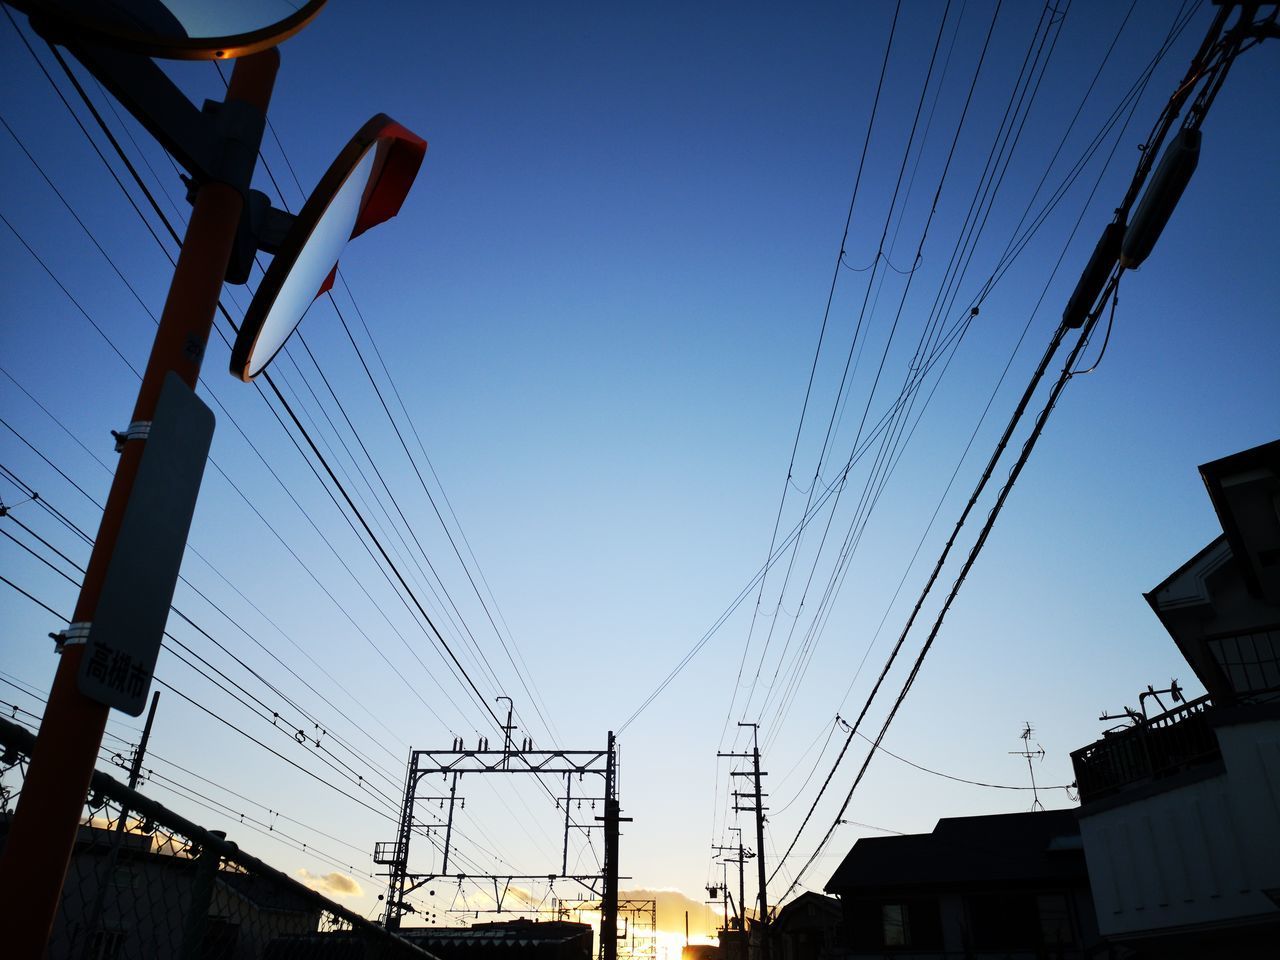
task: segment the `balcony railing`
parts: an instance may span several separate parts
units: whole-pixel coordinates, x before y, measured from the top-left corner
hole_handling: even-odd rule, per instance
[[[1071,754],[1081,803],[1085,803],[1114,794],[1128,787],[1170,776],[1185,769],[1217,759],[1220,755],[1218,744],[1208,716],[1213,707],[1211,697],[1205,696],[1104,738]]]

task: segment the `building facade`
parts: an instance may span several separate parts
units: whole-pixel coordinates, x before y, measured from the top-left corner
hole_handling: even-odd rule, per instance
[[[854,846],[826,885],[826,891],[839,896],[843,914],[839,953],[850,960],[885,957],[1041,960],[1108,956],[1099,939],[1087,871],[1074,811],[1063,810],[942,819],[930,834],[861,838]]]
[[[834,898],[806,891],[779,909],[769,926],[772,960],[830,960],[837,954],[838,938],[842,917],[840,902]]]
[[[1272,957],[1280,953],[1280,442],[1272,442],[1199,468],[1224,532],[1145,596],[1208,694],[1147,719],[1145,715],[1072,754],[1081,800],[1079,818],[1100,930],[1113,943],[1125,945],[1135,957]]]

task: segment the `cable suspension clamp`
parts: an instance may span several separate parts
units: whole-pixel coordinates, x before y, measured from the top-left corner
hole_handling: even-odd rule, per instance
[[[58,634],[50,634],[57,646],[57,650],[60,654],[66,647],[86,644],[90,632],[91,622],[76,622],[69,624],[65,631]]]
[[[149,437],[152,421],[134,421],[129,426],[127,430],[123,432],[112,430],[111,434],[115,440],[115,450],[118,454],[123,451],[126,443],[133,440],[145,440]]]

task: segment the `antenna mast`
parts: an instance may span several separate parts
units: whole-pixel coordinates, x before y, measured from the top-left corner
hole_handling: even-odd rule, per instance
[[[1033,796],[1032,811],[1043,811],[1044,807],[1038,799],[1038,790],[1034,775],[1033,759],[1043,760],[1046,752],[1038,742],[1035,749],[1030,749],[1030,744],[1034,731],[1030,722],[1025,720],[1023,730],[1019,737],[1023,742],[1023,749],[1018,751],[1011,751],[1010,754],[1024,757],[1028,765]]]

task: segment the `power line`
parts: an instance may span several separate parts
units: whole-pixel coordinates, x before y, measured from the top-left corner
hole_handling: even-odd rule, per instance
[[[294,671],[290,668],[277,656],[267,646],[263,644],[247,630],[237,621],[228,614],[224,609],[196,587],[190,581],[187,577],[181,575],[180,580],[189,587],[208,603],[241,632],[270,656],[283,666],[298,679],[302,682],[315,694],[327,703],[330,707],[334,709],[346,720],[358,729],[372,742],[379,743],[379,741],[374,738],[351,720],[346,714],[339,710],[326,698],[317,691],[316,691],[314,687],[307,683]],[[57,471],[61,476],[75,487],[83,496],[100,509],[101,505],[93,498],[81,487],[77,484],[63,471],[46,456],[31,444],[29,440],[28,440],[19,433],[10,425],[7,422],[0,420],[15,436],[43,460]],[[49,416],[54,419],[56,423],[63,428],[64,431],[69,432],[65,426],[44,407],[41,404],[41,409]],[[88,534],[76,527],[76,532],[87,542],[92,543],[91,539]],[[49,505],[46,501],[42,501],[41,504],[45,509],[49,509]],[[211,564],[211,569],[213,569],[215,573],[219,572]],[[338,742],[343,742],[340,736],[336,738],[340,741]],[[221,472],[215,461],[215,467]],[[14,518],[15,522],[22,523]],[[198,554],[198,550],[194,552]],[[222,576],[220,572],[218,576]],[[262,679],[260,675],[258,679]],[[12,379],[11,374],[9,379]],[[179,611],[179,615],[182,616],[182,615]],[[296,643],[293,645],[297,646]],[[238,493],[238,488],[236,488]]]
[[[842,564],[846,570],[851,561],[853,553],[870,518],[871,512],[892,471],[890,467],[881,470],[881,464],[890,464],[894,454],[885,452],[891,451],[902,430],[897,424],[904,423],[909,415],[910,405],[902,404],[895,410],[893,427],[883,435],[880,449],[870,471],[843,546],[814,620],[814,629],[818,625],[824,609],[828,609],[838,587],[839,570]],[[1000,10],[999,3],[994,13],[970,83],[969,88],[935,192],[928,216],[922,228],[913,263],[918,264],[922,261],[924,247],[932,221],[937,209],[948,174],[958,146],[960,134],[964,126]],[[904,286],[893,324],[882,355],[879,366],[860,420],[854,442],[861,436],[888,353],[905,305],[915,275],[912,271]],[[813,563],[801,602],[802,607],[817,568],[843,487],[837,493]],[[933,324],[932,318],[918,344],[899,395],[903,399],[909,386],[911,373],[927,344]],[[798,689],[799,680],[802,675],[799,669],[804,649],[813,650],[819,631],[811,628],[800,653],[796,656],[794,689]],[[798,623],[797,615],[775,672],[775,682]],[[917,110],[917,122],[928,87],[927,79]],[[873,498],[871,494],[878,472],[882,478]],[[783,715],[782,709],[785,703],[785,696],[779,703],[779,710],[775,716],[780,720]],[[882,250],[889,223],[888,218],[879,244]],[[780,723],[776,723],[770,728],[774,739],[778,735]],[[898,180],[899,186],[907,158],[904,154],[903,164],[899,171]],[[940,30],[934,49],[935,58],[942,34]],[[862,306],[865,311],[866,303],[865,298]],[[767,699],[762,711],[767,708]],[[898,191],[895,187],[895,200]]]
[[[1059,325],[1054,337],[1020,402],[985,471],[961,516],[914,608],[878,679],[851,730],[842,749],[825,781],[785,854],[783,859],[790,855],[804,829],[816,809],[818,803],[843,759],[854,734],[866,714],[888,671],[895,659],[915,618],[934,583],[942,566],[960,530],[990,477],[995,465],[1008,441],[1015,426],[1025,410],[1034,391],[1066,332],[1066,325]],[[1122,106],[1113,113],[1104,130],[1114,124],[1124,103],[1132,100],[1131,116],[1139,101],[1134,95],[1135,90],[1141,91],[1156,65],[1168,50],[1171,43],[1187,22],[1180,11],[1174,21],[1174,25],[1161,48],[1122,102]],[[1087,332],[1083,332],[1076,346],[1077,352],[1081,347],[1083,341],[1087,340]],[[1091,150],[1100,142],[1096,137]],[[1096,192],[1098,183],[1093,186]]]
[[[360,729],[353,721],[289,667],[268,647],[264,645],[219,605],[201,591],[184,576],[180,575],[180,580],[208,603],[229,622],[269,656],[286,669],[315,695],[319,697],[331,708],[336,710],[343,719]],[[172,611],[230,656],[243,668],[275,693],[283,698],[312,722],[315,728],[320,729],[319,721],[296,703],[240,658],[231,653],[226,647],[177,608]],[[9,511],[8,518],[71,566],[82,575],[85,570],[29,527]],[[355,756],[359,757],[372,767],[381,771],[384,777],[395,786],[395,782],[388,772],[351,747],[340,735],[330,733],[329,735]],[[21,435],[14,431],[16,436],[35,452],[57,469],[47,458]],[[5,532],[4,535],[30,552],[30,549]],[[62,575],[74,584],[79,585],[77,581],[63,573]],[[86,541],[92,542],[84,531],[79,531]],[[367,732],[360,730],[373,742],[377,742]],[[48,507],[47,501],[41,501],[43,506]],[[33,552],[33,556],[46,562]],[[11,431],[14,429],[6,423]],[[62,474],[67,480],[71,479]]]
[[[726,729],[732,712],[760,606],[768,570],[772,565],[777,536],[787,495],[787,486],[791,482],[799,443],[811,395],[817,367],[829,320],[839,275],[840,264],[844,254],[878,109],[886,75],[902,1],[898,0],[890,26],[869,119],[855,178],[836,261],[833,271],[798,423],[769,546],[761,576],[751,623],[733,687],[734,692],[725,720]],[[856,329],[853,337],[856,343],[857,335]],[[722,727],[721,738],[725,735]]]
[[[376,395],[380,405],[393,429],[422,489],[428,500],[456,556],[500,643],[519,681],[545,728],[549,733],[553,732],[553,728],[544,713],[542,708],[545,704],[537,690],[535,683],[530,690],[530,685],[533,681],[531,672],[520,653],[513,636],[509,647],[484,597],[481,593],[468,565],[462,554],[448,525],[444,518],[434,497],[427,485],[415,458],[407,443],[394,415],[377,383],[361,349],[352,333],[345,317],[332,292],[328,290],[327,297],[353,349],[368,380]],[[440,490],[461,537],[466,545],[473,562],[476,564],[477,572],[489,593],[497,610],[497,604],[479,566],[474,554],[466,540],[465,534],[451,505],[433,465],[431,463],[411,418],[407,414],[402,397],[388,368],[361,310],[358,302],[345,277],[339,274],[342,284],[362,325],[390,386],[413,433],[416,441]],[[296,172],[272,123],[268,118],[267,127],[272,136],[300,195],[305,194]],[[260,154],[263,166],[267,173],[282,203],[288,208],[283,192],[271,169],[265,157]],[[475,644],[475,637],[462,619],[460,613],[450,597],[448,601],[458,615],[463,627]],[[214,65],[225,86],[227,82],[220,65],[215,60]],[[447,598],[449,595],[443,581],[437,574],[437,579]],[[512,655],[511,648],[516,650],[516,656],[521,660],[518,666]],[[430,562],[418,542],[419,550],[430,567]],[[417,544],[417,537],[405,520],[406,525]],[[317,370],[325,380],[326,386],[330,385],[317,364]],[[479,660],[481,665],[487,667],[487,661],[481,656]],[[496,686],[501,687],[491,670],[491,676]],[[505,626],[505,621],[499,609],[498,614]],[[525,674],[529,674],[529,684],[525,680]],[[307,354],[311,356],[310,348],[306,346]],[[509,625],[506,632],[511,636]],[[360,439],[358,431],[355,436]],[[334,400],[338,400],[335,393]],[[312,357],[313,363],[316,358]],[[399,508],[397,503],[397,512]]]
[[[352,304],[396,399],[401,413],[409,427],[416,444],[441,494],[442,499],[475,566],[477,574],[493,602],[494,609],[512,641],[512,645],[525,670],[530,674],[530,682],[533,683],[533,678],[493,592],[441,481],[420,437],[414,419],[410,416],[395,381],[391,375],[384,358],[343,273],[339,270],[338,277],[351,300]],[[542,718],[556,739],[561,739],[549,716]],[[532,692],[546,710],[546,703],[535,683]]]
[[[368,380],[373,388],[384,411],[442,528],[476,596],[479,601],[492,628],[525,693],[547,732],[551,733],[551,728],[539,704],[539,699],[530,688],[486,602],[433,496],[428,488],[420,470],[359,348],[330,290],[328,297],[352,346],[355,350]]]
[[[835,492],[842,479],[860,460],[876,437],[887,427],[893,415],[906,398],[895,402],[868,434],[862,447],[853,451],[838,477],[827,485],[808,513],[797,522],[761,568],[756,571],[745,586],[665,677],[618,728],[619,733],[623,732],[666,688],[706,645],[758,584],[761,576],[779,560],[792,541],[817,514],[820,509]],[[914,374],[910,393],[916,391],[948,349],[957,342],[972,321],[972,316],[966,316],[953,327]]]
[[[114,343],[111,339],[101,327],[88,313],[75,297],[70,292],[62,282],[54,275],[52,271],[44,260],[27,242],[8,219],[4,217],[2,213],[0,213],[0,218],[11,231],[19,241],[27,250],[30,254],[45,271],[54,281],[62,291],[68,298],[82,315],[93,327],[99,334],[103,339],[120,358],[135,374],[135,376],[140,376],[137,371],[128,360],[120,350],[116,347]],[[156,205],[154,199],[155,198],[151,197],[152,203],[155,208],[161,217],[163,218],[163,213],[159,211],[158,203]],[[488,706],[481,695],[479,698],[483,706]],[[145,184],[141,184],[141,181],[139,180],[140,187],[149,194],[149,191],[146,191]],[[305,432],[304,428],[302,428],[300,422],[298,425],[299,429],[303,431],[305,436]],[[102,122],[100,115],[96,114],[96,111],[94,111],[100,122]],[[83,227],[83,221],[80,221],[77,216],[77,220]],[[428,706],[428,709],[431,709],[429,705],[425,704],[425,700],[423,704]],[[120,184],[122,191],[123,189],[123,184]],[[105,157],[103,157],[103,161],[105,164]],[[132,172],[134,172],[136,177],[136,170]],[[214,467],[217,468],[216,462]],[[32,51],[33,57],[34,55],[34,51]],[[52,84],[52,80],[50,77],[50,81]],[[421,665],[421,661],[419,658],[419,662]],[[424,670],[425,668],[425,664],[423,664]],[[430,675],[429,670],[427,675]],[[86,137],[87,137],[87,132],[85,133]],[[136,298],[136,291],[134,291]],[[496,717],[495,718],[495,722],[497,722]],[[100,245],[98,249],[101,249]],[[414,655],[416,659],[416,654],[414,654]],[[490,712],[492,716],[492,711],[490,711]],[[224,311],[223,310],[225,316],[225,309]],[[102,155],[99,153],[100,157]],[[118,184],[120,182],[117,180]],[[412,650],[409,651],[412,653]],[[83,90],[82,93],[83,96]]]
[[[877,262],[883,256],[886,241],[927,95],[950,11],[949,0],[940,20],[917,105],[888,208],[876,255]],[[868,282],[836,395],[807,497],[806,510],[817,486],[823,463],[830,445],[846,384],[851,376],[851,368],[858,339],[858,331],[862,329],[875,279],[875,265],[873,262],[872,275]],[[882,355],[853,444],[857,445],[896,332],[901,312],[895,318],[886,341]],[[776,616],[772,621],[761,652],[759,662],[743,709],[745,714],[749,709],[777,622]],[[843,488],[843,482],[832,501],[828,520],[815,555],[813,567],[810,574],[810,583],[818,564]],[[779,604],[785,595],[799,550],[800,540],[798,537],[794,543],[779,593]],[[792,636],[808,591],[807,583],[793,622]],[[919,252],[914,262],[919,262]],[[852,372],[856,376],[856,366]],[[922,235],[921,248],[924,241]]]
[[[847,698],[909,575],[932,527],[986,418],[1039,309],[1043,302],[1091,203],[1115,150],[1113,146],[1111,155],[1103,166],[1057,259],[1053,270],[1043,286],[1035,306],[1031,311],[975,426],[940,497],[892,596],[887,604],[875,633],[845,693]],[[1014,232],[1003,256],[1007,256],[1013,246],[1013,241],[1025,220],[1052,166],[1065,144],[1069,134],[1094,88],[1136,4],[1133,0],[1091,81],[1040,182]]]
[[[207,706],[157,676],[157,682],[190,704],[269,752],[292,767],[371,812],[391,819],[391,814],[386,811],[379,811],[366,802],[320,776],[277,751]],[[59,619],[69,622],[67,617],[0,574],[0,580]]]
[[[1179,17],[1175,17],[1175,24],[1161,49],[1153,59],[1151,68],[1154,68],[1154,64],[1161,58],[1166,51],[1173,38],[1178,34],[1188,21],[1184,18],[1179,25],[1180,12]],[[1130,118],[1132,117],[1133,109],[1136,109],[1137,103],[1137,99],[1133,95],[1135,89],[1131,89],[1130,93],[1125,99],[1117,110],[1104,128],[1104,132],[1110,128],[1118,117],[1121,110],[1123,110],[1125,103],[1129,102],[1132,99],[1133,106],[1130,110]],[[1006,246],[1004,257],[1008,257],[1011,251],[1015,255],[1025,243],[1026,236],[1019,240],[1016,246],[1011,238],[1010,244]],[[1151,75],[1148,69],[1135,85],[1135,88],[1140,91],[1145,85],[1146,80]],[[1084,211],[1087,210],[1089,202],[1091,201],[1093,194],[1096,190],[1101,178],[1101,174],[1100,172],[1098,180],[1094,185],[1094,191],[1090,193],[1089,201],[1087,200],[1084,208],[1081,213],[1081,217],[1083,217]],[[1094,79],[1085,95],[1086,99],[1096,82],[1099,74],[1100,74],[1102,67],[1100,66],[1097,73],[1095,73]],[[1100,142],[1100,138],[1095,138],[1094,142],[1086,153],[1086,157],[1092,154],[1092,153]],[[1028,231],[1027,237],[1031,231],[1043,220],[1044,213],[1048,211],[1047,210],[1038,217],[1036,221]],[[1069,182],[1074,179],[1074,178],[1082,168],[1078,164],[1067,181]],[[1049,207],[1056,204],[1057,200],[1061,195],[1061,188],[1050,201]],[[1029,212],[1031,207],[1034,203],[1035,197],[1040,192],[1038,187],[1036,193],[1028,203],[1027,213]],[[844,750],[847,749],[848,741],[846,741],[845,747],[841,752],[840,757],[837,758],[836,764],[837,768],[844,755]],[[1016,237],[1017,231],[1026,220],[1026,212],[1023,216],[1014,232]],[[1034,315],[1035,311],[1033,311],[1030,317],[1029,315],[1027,326],[1024,326],[1023,335],[1024,337],[1031,319]],[[939,502],[938,506],[935,510],[935,517],[942,504],[942,500],[946,498],[946,493],[944,492],[943,497]],[[1107,57],[1109,57],[1111,51],[1114,47],[1114,40],[1112,46],[1108,49],[1107,53],[1104,57],[1104,64]],[[1064,138],[1057,151],[1055,151],[1054,157],[1056,158],[1061,149],[1062,144],[1065,140],[1066,134],[1064,134]],[[1079,225],[1080,221],[1078,218],[1076,225],[1076,228],[1073,228],[1071,236],[1074,237],[1075,232]],[[1002,273],[1007,267],[1002,268],[998,263],[997,269],[997,273]],[[1044,294],[1047,290],[1049,281],[1047,281],[1045,288],[1041,295],[1041,301],[1043,300]],[[965,454],[962,454],[960,463],[962,463],[965,455],[967,456],[968,446],[966,446]],[[899,584],[899,590],[905,581],[906,573],[903,574],[903,579]],[[987,409],[990,409],[991,400],[993,400],[995,391],[993,391],[992,398],[988,402]],[[810,815],[816,806],[817,800],[815,800],[813,805],[810,809]],[[1109,156],[1107,162],[1103,167],[1104,171],[1110,162],[1110,157]],[[921,542],[917,547],[917,555],[919,550],[919,549],[923,544],[923,536]],[[1076,117],[1078,115],[1083,106],[1083,100],[1079,109],[1078,107]],[[823,790],[819,792],[819,798],[821,797],[822,793],[825,789],[825,782],[824,784]],[[952,482],[954,481],[956,473],[954,471],[952,477]],[[1044,178],[1042,176],[1041,186],[1047,174],[1047,170]],[[1066,246],[1064,246],[1063,255],[1064,257],[1066,250]],[[1008,364],[1006,364],[1005,373],[1007,373],[1008,368]],[[973,436],[970,437],[970,445],[972,444]],[[888,609],[886,609],[885,617],[887,618],[888,613]],[[1112,152],[1112,156],[1114,153],[1115,147],[1113,145]],[[1060,264],[1062,259],[1060,255],[1058,263]],[[985,418],[986,411],[984,409],[983,417]],[[830,780],[830,774],[827,779],[828,784]],[[1054,271],[1056,274],[1057,267],[1055,265]],[[959,470],[959,464],[957,464],[956,470]],[[989,280],[987,289],[989,289],[990,283]],[[1001,376],[1001,382],[1003,379],[1004,373]],[[1036,310],[1038,310],[1039,304],[1038,302],[1037,305]],[[997,383],[997,391],[999,387],[999,383]],[[950,488],[950,482],[948,485],[948,491]],[[911,563],[914,564],[914,556]],[[817,618],[815,618],[815,626],[817,622]],[[975,436],[976,434],[977,427],[975,427]],[[835,768],[833,767],[832,773],[834,773]],[[1073,117],[1072,126],[1075,121]],[[1068,246],[1070,242],[1070,237],[1068,240]],[[930,522],[930,526],[932,526],[932,519]],[[809,655],[812,656],[811,649]],[[806,817],[806,824],[808,820],[808,817]],[[1050,281],[1053,279],[1051,274]],[[1013,360],[1011,355],[1010,362]],[[1015,345],[1015,354],[1017,349]],[[895,591],[895,600],[897,595]],[[794,840],[792,846],[794,848]],[[792,689],[795,689],[794,684]],[[868,646],[868,653],[870,649]],[[863,660],[865,661],[865,654]],[[874,637],[872,642],[874,643]],[[1021,341],[1020,337],[1019,344]],[[979,425],[981,422],[980,418]]]
[[[321,731],[321,737],[327,735],[355,757],[383,776],[393,789],[399,784],[387,771],[356,750],[339,735],[332,732],[327,724],[322,728],[315,717],[291,699],[240,658],[231,653],[227,648],[180,610],[175,607],[173,612],[201,634],[230,656],[243,668],[262,683],[275,694],[282,697],[295,709],[313,723],[313,728]],[[265,710],[270,710],[275,718],[280,714],[268,706],[260,699],[252,695],[242,686],[236,683],[189,648],[170,633],[166,631],[166,636],[188,653],[196,657],[209,668],[213,670],[244,693],[249,696]],[[79,573],[83,574],[83,568],[77,564],[16,517],[10,511],[6,516]],[[4,531],[0,531],[4,535],[73,584],[78,585],[78,581],[63,571],[59,570],[47,560],[36,553],[31,548]],[[254,638],[215,604],[208,601],[234,625],[252,639]],[[317,738],[316,749],[322,752],[334,756]],[[40,498],[35,501],[48,510],[52,509],[46,500]],[[349,765],[341,760],[337,760],[345,769],[354,774]],[[92,543],[89,537],[77,528],[75,528],[87,542]],[[6,468],[5,473],[13,477],[16,482],[22,482]],[[173,648],[166,645],[166,648],[177,655]],[[326,764],[332,766],[334,762],[325,760]],[[326,698],[326,705],[333,706]],[[383,794],[390,804],[391,799]],[[179,655],[190,666],[195,667]],[[362,776],[356,775],[359,780],[363,780]]]
[[[165,631],[164,635],[170,642],[161,646],[188,666],[205,677],[244,706],[253,712],[257,712],[250,704],[208,674],[207,670],[211,670],[223,680],[230,684],[255,703],[264,711],[270,711],[273,718],[279,718],[279,711],[275,710],[197,653],[180,640],[169,631]],[[58,568],[27,545],[18,540],[6,531],[0,529],[0,534],[15,543],[38,560],[56,572],[73,585],[78,586],[79,582],[73,577]],[[178,609],[172,608],[175,614],[226,653],[231,653],[211,635]],[[278,695],[282,694],[239,658],[231,655],[236,662]],[[363,783],[364,778],[343,761],[335,760],[347,772],[342,774],[352,779],[353,783]],[[199,661],[207,669],[202,669],[173,647],[175,643],[180,650]],[[79,573],[83,575],[84,569],[67,559],[65,555],[55,551]],[[323,762],[340,773],[335,765],[335,761],[320,757]],[[357,757],[369,763],[368,759],[363,757],[344,743],[343,745]],[[332,752],[322,748],[317,739],[316,748],[332,757]],[[305,716],[306,712],[284,697],[291,705]],[[293,739],[306,746],[307,741],[291,735]],[[383,794],[384,798],[391,804],[391,798]],[[273,719],[268,721],[274,728],[275,724]],[[263,714],[258,715],[264,719],[269,719]],[[394,788],[394,781],[387,777]],[[43,543],[48,543],[41,538],[36,537]],[[369,765],[376,769],[375,765]],[[23,525],[23,529],[28,529]]]
[[[435,625],[430,623],[430,618],[425,613],[425,611],[422,611],[424,617],[428,622],[428,626],[430,626],[435,632],[439,642],[444,646],[447,648],[448,644],[444,641],[442,636],[440,635],[438,630],[435,630]],[[494,716],[491,708],[488,707],[487,702],[484,701],[483,698],[479,698],[482,706],[489,712],[491,716]],[[458,662],[457,666],[459,670],[463,673],[465,679],[469,682],[470,682],[470,678],[466,676],[466,669],[459,663]],[[305,437],[305,429],[301,428],[301,424],[296,421],[296,416],[295,419],[295,425],[303,432]],[[146,187],[144,183],[143,185],[139,179],[139,187],[145,191],[146,191]],[[319,455],[319,452],[320,451],[316,450],[314,451],[319,459],[321,459],[321,460],[323,464],[323,457]],[[411,595],[412,591],[407,589],[407,584],[402,584]],[[414,597],[413,597],[413,598],[416,604],[418,598]],[[377,538],[373,537],[376,543]],[[224,310],[224,316],[226,316],[225,309]],[[228,321],[231,318],[227,317]],[[391,564],[392,567],[394,567],[394,564]],[[456,656],[454,659],[456,663]],[[474,687],[474,683],[472,683],[473,688]],[[382,546],[379,543],[378,546]],[[452,651],[448,651],[451,653],[452,655]],[[286,401],[286,405],[287,407],[287,403]],[[366,548],[367,550],[367,546],[366,544]],[[416,659],[416,655],[415,653],[415,657]],[[340,484],[337,485],[341,486]],[[421,663],[420,659],[419,662]],[[384,557],[385,558],[385,554]]]
[[[324,457],[315,446],[314,442],[282,395],[271,380],[270,375],[266,374],[264,378],[276,394],[277,399],[289,414],[299,432],[301,433],[326,471],[364,527],[368,535],[383,556],[386,565],[390,567],[406,593],[410,595],[414,606],[418,608],[431,631],[429,635],[447,654],[464,681],[475,692],[477,700],[484,711],[488,713],[496,725],[500,726],[500,722],[484,697],[475,686],[474,682],[459,661],[412,590],[405,581],[398,568],[386,553],[381,543],[364,520],[363,516],[351,501],[344,488],[333,473]],[[118,141],[108,129],[104,119],[91,102],[86,92],[76,79],[69,67],[54,48],[53,52],[64,71],[113,147],[124,162],[135,182],[147,198],[156,214],[166,225],[173,236],[177,239],[177,233],[172,227],[149,189],[128,159]],[[220,310],[225,318],[230,322],[230,316],[220,304]],[[426,670],[425,666],[411,648],[410,652]],[[117,177],[117,183],[123,192],[128,193]],[[92,142],[87,133],[81,124],[82,133]],[[44,71],[51,84],[53,79]],[[34,52],[28,44],[28,48],[34,58]],[[63,97],[64,104],[71,108]],[[106,162],[99,150],[99,156]],[[142,214],[135,204],[135,210]]]
[[[494,716],[493,715],[492,709],[488,709],[488,705],[485,704],[483,700],[481,700],[481,705],[484,705],[490,714],[490,716]],[[460,666],[462,665],[460,664],[457,665],[462,669],[463,675],[465,675],[466,671],[466,669]],[[145,189],[146,189],[145,184],[140,183],[140,188]],[[429,622],[429,626],[433,627],[433,631],[434,629],[434,625],[430,625],[430,623]],[[440,640],[443,640],[443,637],[440,637]],[[467,680],[470,680],[470,677],[467,677]],[[301,427],[301,424],[296,424]],[[305,430],[303,430],[303,433],[305,433]],[[436,631],[436,634],[438,634],[438,631]],[[447,646],[447,643],[443,645]],[[224,317],[225,315],[225,310],[224,312]],[[412,598],[415,599],[416,601],[416,598]],[[323,460],[323,458],[320,459]],[[429,616],[428,619],[429,621]]]
[[[881,727],[836,817],[837,822],[843,815],[883,738],[915,680],[921,666],[940,630],[945,617],[982,548],[1011,491],[1028,459],[1062,391],[1071,378],[1073,369],[1080,353],[1087,343],[1097,317],[1096,312],[1089,317],[1059,376],[1051,387],[1046,401],[985,522],[967,556],[901,689]],[[783,897],[791,892],[833,834],[836,824],[833,824],[803,868],[798,873]],[[1113,279],[1103,297],[1104,303],[1119,277]]]
[[[991,783],[959,777],[926,767],[899,755],[876,743],[864,734],[858,732],[858,736],[872,746],[876,750],[912,767],[923,772],[945,779],[970,785],[993,789],[1010,790],[1035,790],[1035,787]],[[1038,789],[1051,790],[1061,789],[1066,790],[1072,789],[1073,783],[1064,785],[1042,786]]]
[[[30,152],[17,134],[7,122],[0,116],[0,121],[4,126],[6,130],[18,145],[27,158],[37,170],[46,183],[53,191],[60,201],[66,210],[70,213],[82,230],[91,241],[106,260],[116,274],[146,313],[150,316],[153,322],[158,322],[154,314],[143,300],[133,285],[124,274],[119,267],[98,241],[83,220],[76,212],[64,195],[53,182],[36,159]],[[6,220],[6,223],[15,233],[20,241],[37,260],[45,270],[58,284],[68,295],[70,298],[70,294],[57,278],[53,276],[52,272],[45,262],[37,255],[36,255],[34,251],[9,223]],[[117,354],[119,356],[124,359],[123,355],[115,346],[110,339],[105,333],[92,319],[73,297],[71,297],[72,301],[81,312],[98,331]],[[230,417],[230,413],[221,404],[218,400],[220,406],[225,414],[231,419],[236,428],[259,456],[261,459],[261,453],[254,447],[252,442],[240,427],[233,417]],[[52,417],[47,408],[34,399],[27,389],[18,383],[8,371],[4,371],[6,376],[11,380],[30,398],[39,405],[42,410],[48,415]],[[72,436],[65,426],[55,418],[53,418],[64,431],[68,433],[69,436]],[[72,438],[84,449],[88,452],[88,451],[78,439],[73,436]],[[214,467],[222,474],[221,468],[217,466],[215,461]],[[106,469],[106,465],[100,460],[97,461]],[[244,494],[236,487],[237,491],[243,498]],[[136,375],[137,371],[130,364],[130,369],[133,369]],[[272,471],[273,475],[279,481],[279,477]],[[259,513],[260,518],[266,523],[265,519]],[[101,505],[93,501],[100,509]],[[424,705],[428,706],[428,709],[431,709],[429,705],[424,702]],[[82,129],[82,133],[83,131],[87,137],[87,132]],[[370,639],[367,636],[366,634],[366,639]],[[85,491],[81,490],[82,494]],[[217,573],[216,568],[214,573]],[[51,83],[53,81],[49,78]],[[215,396],[215,400],[217,400],[216,395]],[[295,505],[297,502],[295,498]],[[332,550],[332,545],[330,545],[330,546]],[[93,458],[97,459],[96,456]],[[287,493],[287,488],[285,488]]]
[[[228,789],[179,765],[166,760],[149,751],[146,759],[153,761],[159,760],[193,777],[266,811],[273,822],[259,820],[152,768],[145,768],[144,781],[171,790],[189,802],[220,815],[228,815],[236,819],[241,825],[294,849],[317,857],[334,866],[349,870],[377,883],[377,877],[310,843],[276,828],[274,820],[279,819],[292,823],[309,832],[341,844],[359,852],[363,850],[271,807]],[[98,754],[110,762],[117,763],[122,754],[101,746]],[[7,704],[0,700],[0,705],[9,706],[39,722],[41,715],[15,704]],[[8,683],[42,704],[46,701],[37,695],[10,681],[0,678],[0,682]],[[126,744],[130,742],[108,731],[110,736]]]

